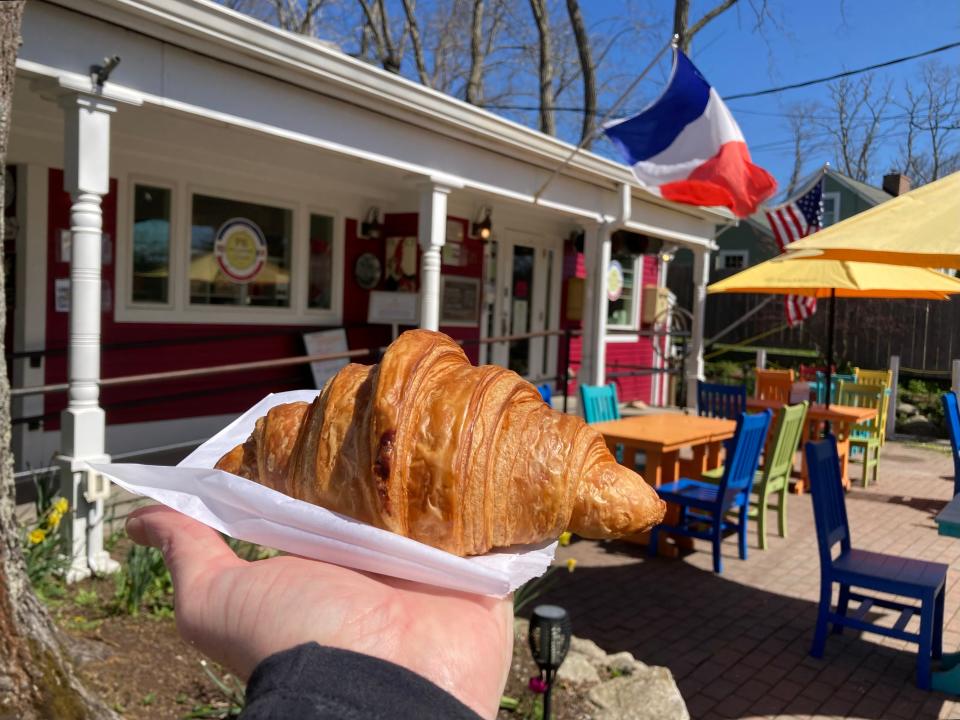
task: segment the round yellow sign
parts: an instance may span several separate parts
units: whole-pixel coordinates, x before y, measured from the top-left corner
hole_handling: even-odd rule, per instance
[[[245,283],[254,280],[265,267],[267,256],[267,246],[265,238],[259,227],[251,221],[243,218],[233,218],[222,225],[216,235],[214,247],[215,256],[222,271],[236,283]]]

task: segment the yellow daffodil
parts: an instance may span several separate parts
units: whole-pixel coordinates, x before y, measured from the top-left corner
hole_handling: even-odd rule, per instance
[[[576,558],[567,558],[567,568],[569,572],[573,572],[576,566],[577,562]]]
[[[570,542],[572,533],[568,531],[565,531],[559,535],[559,544],[562,546],[568,546]]]
[[[46,532],[41,528],[37,528],[32,531],[28,534],[28,539],[31,544],[38,544],[44,540],[46,536]]]
[[[52,529],[57,528],[63,516],[61,512],[55,507],[50,511],[49,517],[47,522],[49,527]]]
[[[69,503],[66,499],[61,497],[56,500],[53,505],[54,511],[58,512],[61,516],[66,513],[69,507]]]

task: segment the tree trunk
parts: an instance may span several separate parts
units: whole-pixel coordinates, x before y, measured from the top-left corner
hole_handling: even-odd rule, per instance
[[[481,104],[483,93],[483,67],[484,61],[483,40],[483,28],[484,0],[474,0],[471,30],[471,46],[470,67],[465,97],[467,103],[477,105]]]
[[[552,52],[552,39],[548,11],[545,0],[530,0],[530,4],[538,31],[539,39],[539,88],[540,120],[539,127],[540,131],[550,135],[556,135],[555,104],[553,83],[554,79]]]
[[[76,678],[57,628],[33,592],[26,575],[21,546],[20,532],[15,515],[15,493],[11,447],[11,428],[9,383],[5,373],[0,373],[0,718],[55,718],[69,720],[85,718],[115,718],[115,714],[88,694]],[[20,43],[20,27],[25,0],[9,0],[0,4],[0,198],[3,194],[7,148],[10,128],[16,57]],[[4,350],[3,341],[6,318],[4,275],[0,272],[0,349]],[[3,234],[3,217],[0,213],[0,238]]]
[[[590,40],[579,5],[578,0],[567,0],[566,4],[570,21],[574,34],[581,68],[583,93],[583,104],[584,108],[580,141],[587,149],[590,145],[590,139],[593,135],[596,119],[597,92],[596,85],[596,73],[592,57]]]

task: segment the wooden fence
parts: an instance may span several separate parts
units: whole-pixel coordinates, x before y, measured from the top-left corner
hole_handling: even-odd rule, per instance
[[[896,300],[867,300],[837,298],[836,303],[836,326],[834,355],[840,365],[845,363],[866,368],[887,368],[891,355],[900,355],[902,373],[949,379],[952,359],[960,357],[960,299],[944,301]],[[776,295],[764,308],[718,339],[718,343],[726,345],[743,343],[747,346],[789,350],[816,350],[823,356],[826,352],[828,300],[820,300],[814,316],[795,328],[786,327],[784,299]],[[732,294],[708,296],[704,338],[712,339],[770,296]],[[668,283],[681,305],[690,308],[692,283],[692,267],[678,266],[669,269]],[[705,354],[710,359],[742,359],[743,355],[708,346]],[[801,359],[767,350],[771,361],[785,365],[796,365]],[[727,276],[732,272],[711,271],[711,282]]]

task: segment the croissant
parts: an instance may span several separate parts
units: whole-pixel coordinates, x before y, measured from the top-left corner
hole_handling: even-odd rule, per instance
[[[328,381],[314,403],[279,404],[259,419],[249,439],[222,457],[216,466],[296,498],[462,556],[480,554],[497,547],[538,542],[558,536],[565,528],[585,538],[610,538],[647,529],[661,521],[666,506],[641,476],[614,461],[600,434],[578,417],[551,410],[532,385],[513,372],[498,366],[472,367],[460,346],[441,333],[412,329],[391,344],[378,366],[347,365]]]

